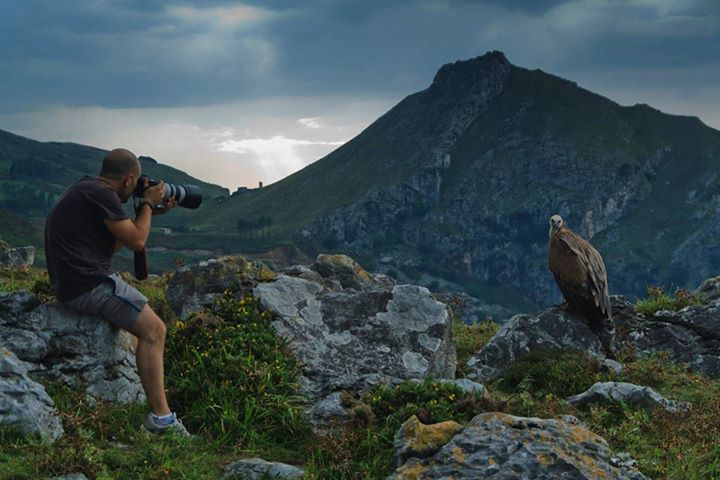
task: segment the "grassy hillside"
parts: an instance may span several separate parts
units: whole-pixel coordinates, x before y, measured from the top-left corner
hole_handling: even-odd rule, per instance
[[[90,403],[83,391],[52,383],[48,389],[67,433],[53,446],[0,427],[0,480],[27,480],[81,472],[96,479],[218,479],[226,465],[240,458],[256,457],[303,466],[308,480],[384,479],[392,472],[393,438],[400,425],[414,414],[428,424],[452,419],[463,424],[481,412],[497,411],[524,416],[551,418],[567,414],[576,416],[607,441],[614,451],[630,452],[644,475],[657,480],[703,480],[720,478],[720,382],[684,371],[661,355],[636,359],[626,352],[620,357],[626,368],[621,375],[612,374],[579,351],[535,352],[513,366],[503,377],[486,384],[488,392],[485,396],[464,393],[460,388],[430,380],[420,384],[405,382],[394,388],[378,386],[361,395],[344,394],[343,402],[351,411],[351,420],[334,428],[314,430],[302,420],[302,404],[296,390],[299,364],[273,330],[269,313],[259,309],[259,301],[251,297],[236,299],[231,292],[211,309],[181,323],[174,317],[165,299],[167,276],[138,285],[167,324],[166,376],[171,407],[198,438],[193,441],[173,436],[154,438],[138,430],[147,412],[147,405],[114,405],[106,402]],[[648,412],[617,403],[579,411],[564,401],[568,396],[580,392],[601,381],[623,381],[650,386],[669,398],[692,402],[692,410],[676,416],[660,410]],[[455,323],[454,331],[460,367],[497,332],[498,326],[487,322],[471,326]],[[20,272],[0,271],[0,290],[28,289],[39,293],[47,291],[47,277],[42,271],[25,269]]]

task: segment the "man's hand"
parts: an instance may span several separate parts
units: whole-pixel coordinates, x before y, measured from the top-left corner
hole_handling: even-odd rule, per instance
[[[163,203],[159,205],[155,208],[153,213],[154,215],[158,215],[163,214],[170,210],[175,206],[176,202],[174,197],[170,197],[167,203]]]
[[[150,201],[154,208],[163,203],[164,191],[164,182],[160,181],[157,185],[147,188],[146,189],[143,195],[144,199]],[[143,178],[146,188],[148,183],[148,178]]]

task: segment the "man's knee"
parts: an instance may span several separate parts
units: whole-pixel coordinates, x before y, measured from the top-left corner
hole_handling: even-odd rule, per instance
[[[166,328],[164,323],[154,311],[147,305],[145,305],[135,322],[131,332],[141,340],[155,342],[164,342],[166,335]]]

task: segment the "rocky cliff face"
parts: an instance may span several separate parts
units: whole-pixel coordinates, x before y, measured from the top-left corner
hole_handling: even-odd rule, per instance
[[[515,67],[498,51],[482,57],[441,67],[430,88],[407,98],[382,118],[386,136],[412,152],[387,161],[385,168],[406,172],[390,184],[373,188],[357,201],[324,215],[299,231],[298,240],[320,239],[325,247],[350,252],[373,268],[429,275],[428,280],[451,280],[463,286],[467,292],[485,299],[526,311],[561,299],[546,266],[548,218],[558,212],[574,230],[593,241],[606,258],[611,293],[641,294],[648,283],[691,287],[720,268],[720,256],[714,247],[720,234],[713,219],[720,194],[714,180],[720,167],[720,134],[693,118],[666,115],[647,106],[623,107],[550,74]],[[367,143],[367,134],[350,142]]]

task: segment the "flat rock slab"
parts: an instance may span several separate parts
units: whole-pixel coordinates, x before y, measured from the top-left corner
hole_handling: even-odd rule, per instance
[[[79,314],[55,302],[43,304],[30,292],[0,293],[0,343],[10,349],[22,360],[28,363],[28,370],[40,380],[56,380],[73,387],[84,385],[88,394],[96,398],[119,403],[143,402],[146,398],[136,369],[135,356],[131,347],[131,335],[119,329],[99,316]]]
[[[0,347],[0,425],[16,428],[27,435],[36,436],[52,443],[65,433],[55,408],[54,403],[47,393],[42,385],[30,379],[25,365],[8,348]]]
[[[304,470],[297,467],[281,463],[268,462],[259,458],[246,459],[239,460],[227,466],[225,470],[225,477],[246,480],[286,479],[292,479],[301,478],[304,474]]]
[[[625,382],[598,382],[585,392],[568,398],[569,403],[580,408],[588,407],[594,405],[604,405],[615,402],[623,403],[633,408],[651,410],[655,408],[662,408],[671,413],[687,410],[689,406],[685,403],[680,403],[667,399],[651,388],[646,386],[640,386]]]
[[[390,476],[388,480],[455,479],[480,479],[487,478],[549,480],[563,479],[572,480],[622,479],[637,480],[648,478],[626,465],[628,459],[613,454],[604,439],[580,426],[558,420],[518,417],[500,413],[483,413],[474,418],[433,456],[425,459],[412,458]]]

